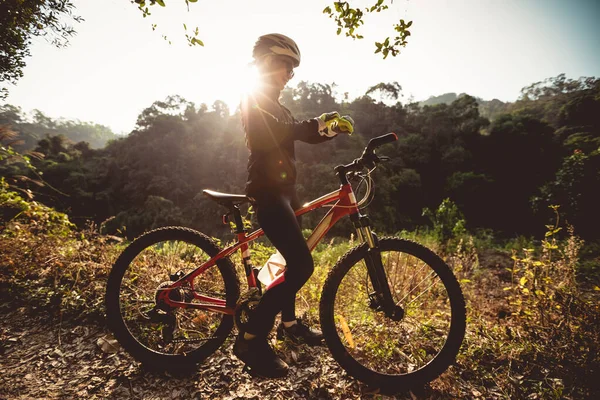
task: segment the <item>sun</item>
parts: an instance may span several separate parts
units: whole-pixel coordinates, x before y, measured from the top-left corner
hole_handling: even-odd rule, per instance
[[[229,81],[226,87],[221,87],[220,94],[223,100],[233,112],[238,107],[242,98],[245,94],[252,93],[258,86],[259,75],[256,66],[252,64],[248,64],[243,67],[234,73],[229,74],[233,77]]]

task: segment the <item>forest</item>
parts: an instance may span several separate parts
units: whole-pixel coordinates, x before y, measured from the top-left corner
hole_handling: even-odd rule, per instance
[[[357,131],[316,146],[297,142],[298,191],[302,201],[309,201],[337,188],[333,167],[357,158],[369,139],[392,131],[398,135],[398,141],[381,147],[379,153],[391,158],[372,172],[376,193],[366,210],[377,233],[415,239],[441,255],[457,276],[467,301],[467,333],[457,363],[416,397],[430,398],[589,398],[600,391],[596,376],[600,363],[600,311],[597,300],[600,289],[600,189],[600,78],[569,79],[563,74],[524,87],[517,102],[486,101],[466,94],[447,93],[419,102],[404,102],[400,83],[379,83],[354,100],[338,93],[336,85],[304,82],[283,91],[281,101],[299,121],[333,110],[353,116]],[[201,398],[263,398],[277,392],[277,398],[375,398],[385,398],[352,380],[333,361],[325,350],[285,349],[297,373],[280,386],[267,380],[255,382],[234,368],[241,367],[232,356],[219,352],[196,371],[192,379],[162,375],[142,369],[122,352],[105,328],[103,301],[106,277],[117,256],[131,240],[148,230],[176,224],[199,230],[227,243],[234,237],[229,226],[222,224],[223,209],[202,194],[203,188],[243,194],[248,155],[238,109],[231,111],[223,101],[199,105],[175,95],[154,102],[139,114],[135,129],[126,136],[115,135],[109,128],[95,123],[50,118],[37,110],[30,114],[11,104],[0,105],[0,261],[3,308],[16,330],[0,330],[0,351],[11,372],[0,380],[1,395],[33,394],[43,397],[142,397]],[[316,323],[315,305],[328,270],[353,244],[351,224],[341,221],[313,254],[319,268],[300,294],[306,317]],[[254,250],[258,266],[273,250],[260,242]],[[323,214],[306,214],[302,227],[310,231]],[[52,378],[53,385],[36,385],[32,372]],[[49,325],[59,345],[42,345]],[[254,223],[252,209],[244,210],[246,217]],[[412,392],[395,398],[416,398]],[[78,365],[86,365],[83,376]],[[23,307],[11,307],[14,300]]]
[[[513,103],[480,100],[468,95],[451,93],[419,103],[401,104],[401,86],[397,83],[375,85],[363,96],[350,101],[337,99],[334,85],[302,82],[295,88],[286,88],[281,99],[298,120],[311,118],[329,109],[353,116],[357,124],[357,133],[350,137],[341,137],[319,146],[297,143],[298,187],[301,200],[308,201],[334,189],[337,185],[332,167],[356,158],[370,138],[389,132],[398,133],[399,141],[381,150],[392,159],[376,171],[376,194],[369,211],[378,231],[392,233],[432,224],[423,209],[435,210],[446,198],[454,203],[466,222],[465,228],[470,232],[485,231],[501,239],[540,234],[553,215],[548,206],[559,205],[561,218],[573,227],[578,235],[591,242],[598,242],[600,183],[600,80],[595,78],[569,79],[561,75],[523,88],[519,100]],[[81,227],[88,219],[103,225],[106,233],[122,232],[130,239],[149,229],[170,224],[184,225],[218,236],[225,234],[228,227],[220,226],[219,208],[201,194],[204,188],[242,194],[246,177],[247,152],[238,110],[230,110],[222,101],[197,105],[175,95],[153,103],[138,116],[136,128],[126,137],[116,137],[107,127],[76,121],[54,121],[37,110],[30,121],[19,108],[5,104],[0,110],[0,123],[16,133],[14,150],[31,153],[31,161],[37,172],[33,173],[20,163],[3,161],[0,174],[13,184],[31,191],[39,201],[67,214]],[[307,219],[306,228],[314,226],[319,221]],[[342,226],[334,235],[347,235]]]

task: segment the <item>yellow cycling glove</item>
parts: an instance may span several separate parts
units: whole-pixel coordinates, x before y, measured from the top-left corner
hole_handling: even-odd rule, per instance
[[[338,119],[340,118],[340,114],[337,112],[331,112],[327,113],[324,113],[317,118],[319,125],[319,134],[322,136],[332,137],[337,135],[338,132],[334,132],[333,128],[337,123]]]
[[[353,134],[354,128],[354,123],[353,119],[349,116],[345,115],[347,116],[338,117],[336,126],[333,127],[333,130],[338,133],[346,133],[349,135]]]

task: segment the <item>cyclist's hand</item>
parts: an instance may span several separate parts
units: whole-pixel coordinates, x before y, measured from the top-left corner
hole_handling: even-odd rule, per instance
[[[353,119],[349,116],[346,115],[341,117],[337,119],[337,124],[333,128],[334,132],[341,133],[346,133],[349,135],[353,134],[354,128],[354,123]]]
[[[319,134],[323,136],[331,137],[336,136],[338,132],[333,131],[333,126],[337,125],[340,114],[336,111],[334,112],[324,113],[317,118],[319,125]]]

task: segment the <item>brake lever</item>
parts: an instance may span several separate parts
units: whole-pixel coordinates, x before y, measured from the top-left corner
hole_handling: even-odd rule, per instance
[[[357,179],[360,176],[358,172],[356,171],[352,171],[347,174],[349,180],[353,180]]]

